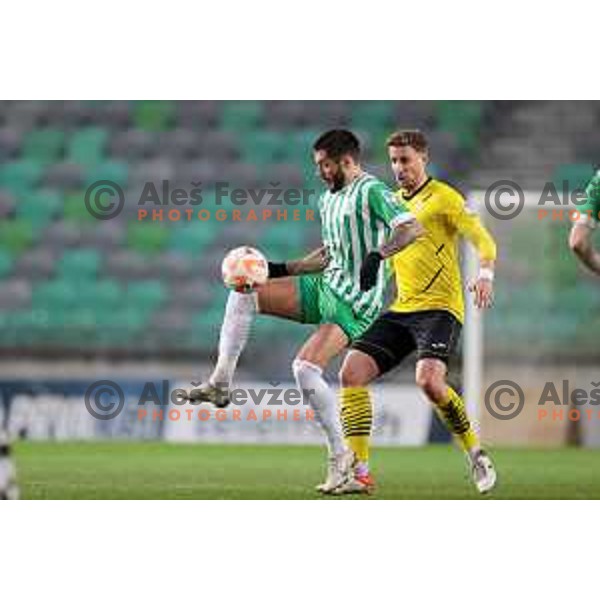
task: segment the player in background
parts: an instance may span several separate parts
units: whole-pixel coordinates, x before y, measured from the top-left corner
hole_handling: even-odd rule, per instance
[[[448,184],[430,177],[427,172],[429,153],[426,137],[420,131],[400,131],[390,136],[387,142],[388,152],[394,174],[400,188],[397,193],[398,203],[412,212],[423,227],[424,234],[411,245],[392,257],[396,281],[396,299],[385,313],[380,316],[368,330],[353,343],[340,371],[342,422],[347,441],[357,455],[355,478],[337,489],[335,493],[371,492],[375,485],[368,468],[369,442],[372,425],[372,403],[367,386],[375,379],[399,365],[410,354],[416,350],[416,383],[434,405],[446,426],[455,436],[468,458],[474,483],[482,494],[495,486],[496,476],[491,460],[481,448],[478,436],[468,418],[462,397],[446,382],[448,357],[455,352],[464,316],[464,306],[458,244],[460,235],[466,237],[478,251],[480,263],[479,276],[471,287],[476,307],[481,309],[491,306],[496,244],[476,215],[468,210],[463,195]],[[375,249],[367,255],[361,274],[361,289],[371,289],[379,276],[380,266],[387,253]]]
[[[586,195],[586,203],[577,208],[581,216],[574,224],[570,233],[569,244],[571,249],[579,260],[596,275],[600,275],[600,253],[593,248],[592,241],[592,233],[596,228],[600,219],[600,170],[598,170],[588,184],[585,191]]]
[[[16,480],[15,468],[11,456],[11,448],[8,433],[0,430],[0,500],[15,500],[19,499],[19,491]]]
[[[189,393],[192,401],[214,401],[230,388],[236,365],[248,339],[251,324],[256,312],[316,325],[316,329],[299,350],[291,366],[297,385],[304,394],[326,436],[329,453],[327,480],[316,489],[325,493],[331,492],[353,476],[354,453],[344,444],[336,395],[323,378],[323,371],[330,361],[366,330],[382,309],[387,274],[383,268],[376,274],[369,291],[360,289],[360,267],[369,253],[375,251],[385,256],[406,246],[418,236],[421,228],[407,208],[396,201],[392,191],[380,181],[361,169],[359,141],[352,132],[344,130],[332,130],[321,135],[313,145],[313,158],[327,189],[318,199],[323,243],[327,250],[328,261],[320,249],[299,262],[269,263],[269,280],[253,294],[229,293],[220,335],[218,361],[208,381]],[[306,274],[321,269],[319,274]]]

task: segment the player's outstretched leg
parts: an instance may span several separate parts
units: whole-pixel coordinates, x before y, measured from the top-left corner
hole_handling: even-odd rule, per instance
[[[468,458],[473,482],[480,493],[486,493],[492,490],[496,483],[496,472],[493,464],[487,453],[481,449],[479,438],[468,417],[462,397],[451,387],[446,384],[446,366],[443,361],[433,358],[424,358],[418,361],[416,375],[417,383],[428,397],[434,404],[439,414],[449,431],[453,434]]]
[[[278,316],[298,321],[299,310],[296,286],[290,278],[283,278],[268,282],[256,292],[245,294],[231,291],[228,297],[220,333],[217,363],[207,382],[190,392],[189,397],[191,403],[211,402],[220,408],[229,404],[229,392],[237,364],[248,340],[252,324],[257,312]]]
[[[354,453],[344,445],[336,395],[323,378],[323,369],[329,361],[346,347],[348,339],[340,327],[334,324],[322,324],[307,341],[292,364],[296,384],[315,413],[315,418],[325,433],[329,454],[326,482],[317,486],[317,490],[323,493],[330,493],[350,479],[353,473]]]
[[[229,402],[228,391],[230,387],[238,360],[247,342],[252,324],[257,310],[257,293],[251,293],[247,294],[231,291],[228,296],[219,338],[218,359],[215,367],[207,382],[190,392],[190,403],[211,402],[220,407],[226,406]]]

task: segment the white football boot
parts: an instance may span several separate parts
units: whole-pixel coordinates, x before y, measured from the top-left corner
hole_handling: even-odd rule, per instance
[[[224,385],[214,385],[209,382],[204,382],[198,387],[190,391],[188,397],[186,398],[191,404],[196,405],[205,402],[211,403],[218,408],[224,408],[230,404],[230,396],[228,387]]]
[[[331,494],[335,489],[344,484],[352,478],[354,474],[353,470],[355,462],[355,455],[351,450],[347,449],[343,453],[336,455],[330,455],[328,462],[328,470],[326,482],[316,486],[316,490],[324,494]]]
[[[495,468],[490,458],[486,452],[480,449],[475,455],[469,458],[471,477],[479,493],[485,494],[491,491],[496,484],[497,476]]]

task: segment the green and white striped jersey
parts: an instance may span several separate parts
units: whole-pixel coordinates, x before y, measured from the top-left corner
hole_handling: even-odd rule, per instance
[[[361,292],[359,282],[360,267],[368,252],[375,249],[384,241],[391,230],[401,223],[413,219],[412,215],[395,197],[392,191],[381,181],[369,174],[364,173],[336,193],[326,191],[319,197],[319,208],[322,227],[323,242],[329,249],[330,261],[323,275],[324,281],[337,296],[351,306],[355,313],[374,318],[382,309],[387,280],[390,273],[388,266],[380,269],[376,286],[367,292]]]
[[[598,170],[588,183],[585,190],[586,196],[586,202],[577,208],[581,215],[579,222],[583,223],[587,223],[590,227],[595,228],[600,220],[600,170]]]

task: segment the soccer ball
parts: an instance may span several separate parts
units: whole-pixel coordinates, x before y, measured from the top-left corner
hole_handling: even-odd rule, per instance
[[[268,277],[268,264],[264,255],[254,248],[247,246],[243,246],[231,250],[225,257],[222,263],[222,276],[225,286],[238,292],[243,293],[250,293],[258,287],[266,282]]]

